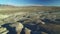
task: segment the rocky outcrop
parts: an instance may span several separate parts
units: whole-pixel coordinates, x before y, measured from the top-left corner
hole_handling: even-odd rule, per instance
[[[60,25],[56,25],[56,24],[54,24],[55,22],[53,22],[44,18],[47,18],[47,17],[44,17],[45,15],[42,15],[37,13],[29,13],[25,15],[22,15],[22,16],[18,15],[16,16],[16,15],[13,17],[12,16],[10,18],[6,20],[6,19],[4,20],[5,21],[7,22],[7,24],[2,25],[2,27],[4,27],[7,28],[7,30],[9,30],[8,34],[21,34],[23,32],[24,34],[57,34],[57,32],[59,33],[58,31],[60,31],[60,29],[59,29],[60,27],[59,27]],[[48,21],[46,22],[46,21]],[[47,16],[47,15],[46,15]],[[53,24],[52,24],[53,23]]]
[[[6,28],[2,27],[0,27],[0,34],[7,34],[9,32]]]
[[[8,23],[1,26],[7,28],[7,30],[9,30],[8,34],[20,34],[23,28],[23,25],[21,23],[16,22],[12,23]]]
[[[26,34],[31,34],[31,30],[27,28],[26,27],[24,31],[25,33]]]

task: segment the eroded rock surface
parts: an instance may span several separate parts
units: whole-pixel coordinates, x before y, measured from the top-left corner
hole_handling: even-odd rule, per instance
[[[29,34],[57,34],[58,33],[59,34],[60,30],[60,25],[57,25],[55,21],[54,23],[54,18],[52,21],[53,16],[52,18],[50,14],[50,18],[47,13],[47,15],[45,14],[41,14],[38,12],[34,12],[36,13],[27,13],[23,15],[15,15],[14,17],[14,15],[3,20],[7,23],[1,26],[3,26],[4,27],[8,29],[6,30],[9,30],[8,34],[11,33],[9,34],[22,34],[20,33]],[[12,32],[13,32],[14,33],[12,33]]]

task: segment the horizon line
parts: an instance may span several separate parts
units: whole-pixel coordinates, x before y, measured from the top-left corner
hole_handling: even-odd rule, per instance
[[[26,4],[16,5],[12,4],[14,5],[8,4],[0,4],[0,5],[4,5],[13,6],[22,6],[20,7],[27,6],[54,6],[52,5],[46,5],[34,4]],[[60,6],[56,6],[55,4],[56,7],[60,7]]]

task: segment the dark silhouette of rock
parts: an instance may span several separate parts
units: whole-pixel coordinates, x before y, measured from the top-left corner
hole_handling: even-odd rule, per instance
[[[57,23],[49,19],[44,18],[46,19],[41,20],[46,23],[50,23],[54,24]]]
[[[7,30],[8,30],[10,31],[6,34],[16,34],[16,32],[15,28],[13,28],[10,26],[8,26],[12,23],[8,23],[1,26],[7,28]]]

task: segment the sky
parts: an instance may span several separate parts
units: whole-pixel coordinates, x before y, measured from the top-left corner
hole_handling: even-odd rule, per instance
[[[60,0],[0,0],[0,4],[12,5],[19,6],[31,6],[29,5],[35,6],[33,5],[40,6],[60,6]]]

